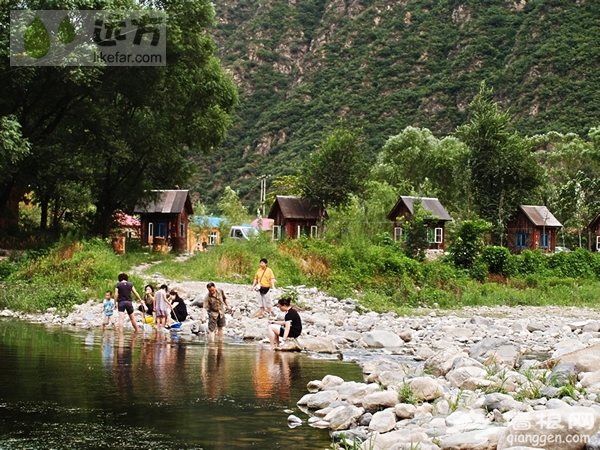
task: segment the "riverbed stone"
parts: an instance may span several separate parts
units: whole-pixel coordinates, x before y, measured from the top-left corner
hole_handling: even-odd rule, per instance
[[[469,356],[481,362],[489,361],[492,357],[496,362],[498,359],[503,363],[510,367],[515,367],[520,356],[520,346],[512,342],[505,338],[490,337],[486,337],[469,349]]]
[[[370,348],[398,348],[404,346],[404,341],[396,334],[392,332],[384,330],[374,330],[372,331],[363,333],[362,338],[363,342]]]
[[[299,337],[295,340],[297,340],[299,346],[303,349],[310,352],[321,353],[338,353],[339,349],[332,339],[328,337]]]
[[[332,390],[326,391],[321,391],[314,394],[310,394],[306,402],[306,406],[311,409],[320,409],[324,408],[328,406],[333,402],[339,399],[339,396],[337,392]]]
[[[576,350],[560,356],[560,362],[565,363],[574,363],[576,372],[591,372],[600,371],[600,342],[581,349]],[[556,361],[552,359],[545,362],[549,366],[553,366]]]
[[[369,429],[381,433],[385,433],[394,429],[396,425],[396,416],[392,408],[387,408],[387,409],[380,411],[374,413],[371,420],[369,425]]]
[[[497,450],[507,449],[514,445],[526,445],[544,442],[544,450],[563,450],[567,447],[571,450],[581,450],[585,448],[585,443],[597,431],[600,424],[600,414],[592,408],[580,407],[569,407],[558,409],[520,413],[508,425],[507,430],[498,441]]]
[[[349,405],[344,407],[338,408],[330,417],[326,417],[330,424],[330,428],[335,431],[338,430],[343,430],[347,429],[359,419],[363,414],[365,412],[363,408],[361,408],[351,405]]]
[[[443,392],[443,387],[439,384],[438,380],[428,377],[417,377],[410,379],[407,383],[409,384],[413,391],[414,396],[418,399],[421,400],[429,401],[441,396]]]
[[[523,404],[519,402],[514,399],[510,395],[499,393],[493,393],[485,396],[483,405],[486,410],[490,411],[497,410],[501,412],[505,412],[511,410],[523,411],[527,408]]]
[[[461,433],[448,437],[442,440],[441,445],[441,450],[496,450],[498,441],[504,432],[504,427],[493,427],[482,430],[478,430]]]
[[[398,394],[395,390],[388,390],[382,391],[374,392],[365,396],[363,399],[362,405],[366,411],[371,412],[376,411],[382,407],[393,407],[399,403]]]
[[[439,351],[427,359],[424,364],[424,368],[429,371],[435,376],[444,376],[449,372],[455,359],[459,357],[465,356],[462,350],[456,346],[452,345]]]
[[[415,405],[406,403],[399,403],[394,406],[394,411],[396,415],[399,419],[409,419],[414,417],[416,410]]]

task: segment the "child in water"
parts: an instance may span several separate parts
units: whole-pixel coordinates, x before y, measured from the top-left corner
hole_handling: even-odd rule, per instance
[[[104,312],[102,327],[102,331],[104,331],[107,324],[115,327],[113,320],[113,313],[115,306],[114,300],[111,296],[111,291],[106,291],[105,296],[103,303],[103,314]]]

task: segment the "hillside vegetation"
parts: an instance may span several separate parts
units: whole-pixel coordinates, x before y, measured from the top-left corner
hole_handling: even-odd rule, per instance
[[[438,138],[451,134],[468,119],[467,107],[484,79],[494,90],[494,99],[510,111],[515,130],[523,137],[551,131],[585,136],[598,122],[600,68],[597,64],[600,51],[597,41],[600,29],[600,10],[590,1],[527,0],[515,1],[493,0],[305,0],[299,1],[227,0],[216,4],[218,25],[213,32],[223,65],[232,72],[240,93],[240,102],[224,145],[216,152],[200,161],[203,168],[195,177],[195,187],[207,204],[215,203],[226,185],[232,185],[245,200],[256,200],[260,191],[257,176],[264,174],[273,176],[291,173],[333,128],[342,116],[355,129],[362,128],[368,144],[369,161],[374,161],[387,139],[411,125],[431,129]]]

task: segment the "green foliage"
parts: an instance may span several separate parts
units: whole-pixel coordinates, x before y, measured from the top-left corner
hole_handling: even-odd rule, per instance
[[[398,399],[400,403],[415,404],[419,401],[418,400],[415,395],[412,386],[408,383],[403,383],[398,392]]]
[[[424,261],[426,252],[429,247],[429,240],[428,236],[429,226],[434,217],[430,211],[424,209],[421,205],[419,201],[415,201],[413,205],[413,213],[408,220],[403,221],[402,227],[405,238],[405,246],[408,255],[419,261]]]
[[[506,260],[510,257],[510,253],[506,247],[494,246],[488,246],[483,249],[482,256],[483,261],[487,264],[489,272],[494,274],[498,274],[502,273],[502,270]]]
[[[457,128],[456,135],[470,148],[469,165],[471,173],[471,183],[474,201],[481,217],[495,225],[497,234],[502,235],[508,221],[514,214],[519,204],[525,204],[542,182],[542,173],[535,159],[531,153],[531,146],[528,141],[509,131],[509,114],[501,111],[498,104],[491,99],[493,91],[482,82],[478,94],[469,106],[471,117],[470,122]]]
[[[8,275],[0,280],[7,288],[0,289],[0,307],[29,312],[44,311],[51,306],[63,312],[69,312],[72,305],[82,303],[91,298],[102,298],[105,291],[114,288],[118,273],[129,270],[132,264],[151,259],[141,249],[137,252],[128,247],[129,254],[126,258],[115,255],[109,243],[98,239],[81,242],[71,236],[66,236],[51,248],[36,251],[32,250],[26,252],[13,264]],[[134,276],[129,279],[141,289],[142,281]]]
[[[469,220],[462,223],[456,235],[454,243],[450,248],[450,255],[456,267],[469,269],[473,267],[473,263],[481,253],[484,247],[484,240],[491,230],[491,224],[480,219],[473,221]]]
[[[304,197],[309,198],[315,201],[326,209],[330,206],[337,207],[347,206],[351,201],[353,195],[361,195],[365,188],[366,179],[368,172],[366,164],[364,145],[357,134],[348,129],[342,120],[338,127],[328,136],[322,142],[316,152],[311,154],[305,163],[300,173],[300,183]]]
[[[247,209],[242,204],[239,198],[238,193],[229,186],[225,186],[223,195],[219,201],[218,205],[223,217],[228,219],[232,225],[240,225],[247,222],[249,217]]]
[[[159,6],[168,16],[166,35],[169,59],[166,66],[121,68],[64,66],[59,63],[54,67],[29,67],[9,71],[9,27],[0,27],[0,54],[2,94],[0,98],[0,164],[3,175],[0,181],[0,216],[12,189],[34,193],[32,200],[41,207],[39,228],[46,229],[51,218],[53,227],[59,228],[68,209],[79,227],[106,237],[110,234],[114,213],[119,210],[130,212],[142,200],[148,200],[150,190],[183,185],[191,178],[190,156],[209,153],[222,142],[238,97],[234,83],[214,55],[214,42],[206,31],[214,22],[215,10],[208,0],[187,0],[163,3]],[[23,1],[10,0],[0,3],[1,23],[8,23],[11,9],[51,9],[84,10],[94,6],[85,0],[63,1]],[[120,0],[109,3],[95,3],[96,8],[134,10],[158,8],[152,3],[141,4],[131,0]],[[41,31],[37,25],[28,38],[30,48],[40,53]],[[57,36],[65,42],[73,36],[65,23]],[[4,156],[5,149],[10,147],[10,159]]]

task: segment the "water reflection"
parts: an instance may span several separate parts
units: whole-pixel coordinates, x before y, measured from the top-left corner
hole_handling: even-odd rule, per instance
[[[297,410],[295,401],[305,394],[307,382],[331,373],[355,381],[363,380],[357,365],[314,359],[304,354],[274,352],[256,345],[217,341],[210,343],[167,333],[119,333],[108,330],[101,335],[96,332],[92,346],[89,332],[64,330],[0,320],[0,440],[0,449],[67,449],[82,448],[81,439],[101,443],[98,448],[118,448],[243,449],[247,448],[276,449],[293,442],[295,447],[304,449],[327,448],[330,442],[328,432],[304,426],[291,430],[287,426],[287,409]],[[108,439],[105,430],[118,434],[123,439]],[[31,429],[44,431],[33,436]],[[80,430],[66,435],[65,430]],[[143,443],[138,445],[132,433]]]
[[[223,350],[223,341],[218,339],[218,342],[210,342],[207,350],[205,349],[201,364],[201,375],[205,394],[208,399],[213,400],[223,396],[227,390],[228,368],[224,363]]]
[[[256,355],[256,362],[252,371],[255,394],[258,399],[262,399],[279,398],[285,400],[291,400],[291,395],[290,389],[293,379],[293,374],[297,374],[299,369],[298,361],[299,353],[276,352],[266,348],[260,348]]]

